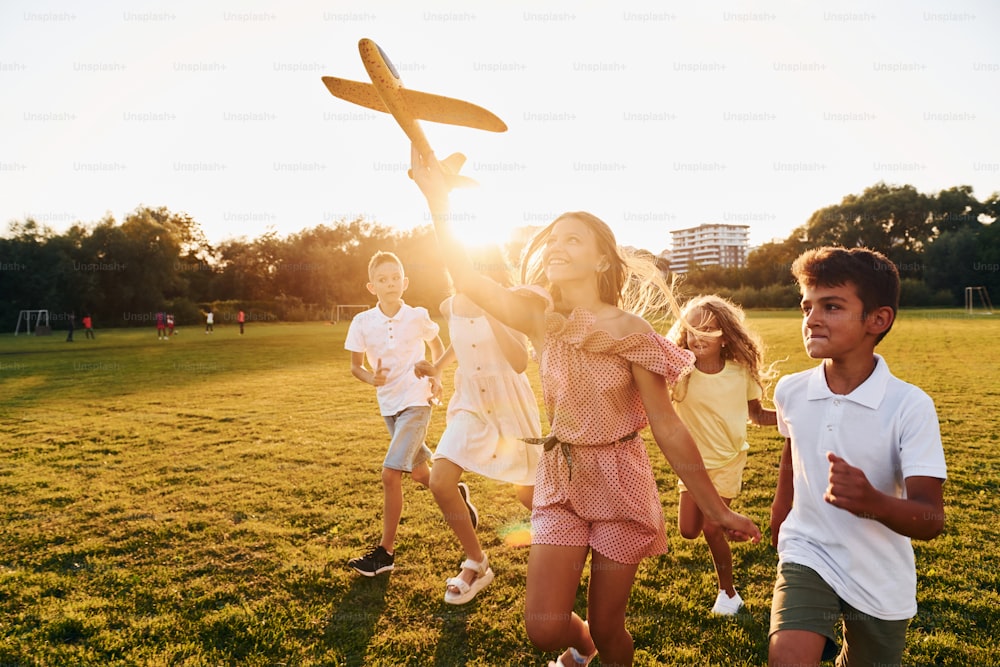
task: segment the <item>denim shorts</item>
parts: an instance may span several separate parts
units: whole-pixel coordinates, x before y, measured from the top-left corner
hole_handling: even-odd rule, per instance
[[[843,619],[844,646],[836,660],[837,667],[860,665],[900,665],[905,648],[908,620],[884,620],[865,614],[843,601],[829,585],[812,569],[803,565],[785,562],[779,564],[772,602],[770,634],[784,630],[802,630],[825,636],[827,640],[822,659],[831,659],[836,653],[834,628],[837,621]]]
[[[415,467],[430,459],[432,454],[425,442],[431,414],[431,406],[410,406],[391,416],[383,416],[391,437],[391,441],[383,463],[384,468],[406,472],[412,472]]]

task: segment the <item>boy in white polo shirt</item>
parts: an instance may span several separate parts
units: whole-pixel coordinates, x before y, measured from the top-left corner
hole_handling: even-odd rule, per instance
[[[392,439],[382,466],[384,499],[382,536],[379,544],[362,556],[350,560],[348,564],[359,573],[371,577],[394,568],[394,542],[402,510],[402,475],[409,472],[413,480],[426,487],[428,483],[431,452],[424,442],[430,418],[432,390],[428,380],[418,378],[414,371],[415,363],[425,360],[425,346],[429,346],[434,362],[444,353],[444,347],[439,336],[439,326],[431,320],[425,308],[408,306],[401,299],[409,283],[399,258],[392,253],[379,251],[369,261],[367,289],[379,298],[376,306],[355,316],[352,320],[345,341],[345,349],[351,351],[351,372],[356,378],[375,387],[380,410]]]
[[[916,574],[911,539],[929,540],[940,534],[944,525],[942,490],[946,469],[935,406],[925,392],[892,376],[884,359],[873,351],[892,326],[898,309],[899,279],[896,267],[882,254],[868,249],[825,247],[804,252],[791,267],[801,292],[802,332],[807,355],[824,361],[816,368],[781,378],[774,392],[779,431],[786,437],[771,518],[772,542],[778,550],[779,562],[773,597],[769,646],[769,665],[817,665],[835,654],[834,625],[842,618],[844,642],[836,666],[900,665],[905,647],[907,620],[916,614]]]

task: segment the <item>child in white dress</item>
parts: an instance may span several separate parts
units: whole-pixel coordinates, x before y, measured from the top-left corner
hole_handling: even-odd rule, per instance
[[[539,412],[534,392],[525,373],[528,361],[525,337],[503,325],[463,295],[455,295],[441,303],[441,312],[448,322],[450,346],[435,364],[423,362],[415,370],[418,376],[430,375],[439,376],[444,367],[457,359],[453,396],[448,405],[446,429],[434,453],[430,487],[447,521],[467,554],[460,575],[447,580],[445,603],[465,604],[493,580],[494,574],[476,535],[478,516],[469,500],[467,486],[459,481],[464,471],[471,471],[492,479],[514,484],[519,500],[530,510],[539,448],[525,443],[521,438],[537,438],[541,435]],[[508,287],[513,283],[499,248],[493,248],[490,258],[481,265],[491,269],[488,273],[495,281]]]

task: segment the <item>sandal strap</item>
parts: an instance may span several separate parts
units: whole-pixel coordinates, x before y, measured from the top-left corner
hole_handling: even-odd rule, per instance
[[[452,586],[458,589],[461,595],[466,594],[471,588],[470,584],[464,580],[459,577],[454,577],[446,580],[446,586]]]
[[[468,558],[461,563],[460,567],[463,569],[467,569],[473,571],[479,576],[484,576],[489,568],[489,562],[488,557],[485,553],[481,562],[474,561]]]

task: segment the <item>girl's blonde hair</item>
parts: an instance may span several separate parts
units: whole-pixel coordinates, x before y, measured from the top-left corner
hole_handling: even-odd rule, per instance
[[[710,314],[719,328],[726,345],[721,350],[721,357],[726,361],[732,361],[743,366],[765,395],[769,384],[777,374],[774,368],[777,362],[765,367],[764,362],[764,345],[759,337],[745,325],[745,313],[739,306],[717,295],[703,295],[692,298],[683,305],[680,318],[671,328],[666,337],[681,348],[688,349],[687,333],[690,329],[685,323],[688,315],[697,310]],[[685,399],[689,375],[685,375],[674,389],[674,400],[681,401]]]
[[[561,215],[534,236],[523,251],[521,265],[521,283],[543,286],[557,303],[561,297],[558,287],[549,283],[546,277],[541,252],[554,226],[563,219],[574,218],[585,224],[595,235],[599,252],[607,257],[610,267],[599,275],[598,286],[601,301],[656,322],[670,313],[676,318],[680,318],[680,308],[671,289],[653,260],[649,257],[628,252],[618,247],[613,231],[603,220],[587,212],[568,212]]]

